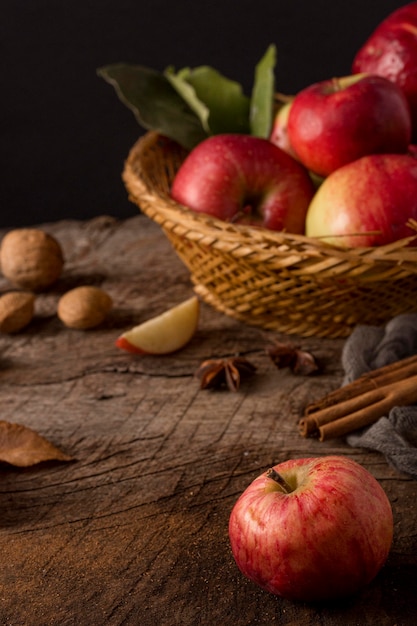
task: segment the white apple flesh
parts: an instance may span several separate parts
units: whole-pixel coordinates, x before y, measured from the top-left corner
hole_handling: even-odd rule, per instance
[[[359,247],[377,246],[391,243],[402,238],[413,236],[415,232],[406,224],[410,219],[417,220],[417,159],[410,155],[369,155],[340,168],[328,176],[317,191],[309,207],[306,218],[306,235],[310,237],[319,237],[329,243],[340,246]]]
[[[211,137],[198,144],[189,154],[179,169],[172,184],[171,195],[175,201],[195,211],[204,213],[225,221],[300,234],[304,233],[305,217],[308,205],[314,193],[314,186],[305,168],[289,155],[266,139],[247,135],[225,134]]]
[[[265,590],[288,599],[311,602],[347,597],[356,593],[372,581],[385,563],[391,547],[393,535],[393,518],[390,502],[378,481],[363,467],[347,457],[335,456],[290,460],[276,466],[253,481],[241,495],[232,510],[229,523],[229,534],[233,556],[242,573]]]
[[[199,318],[199,299],[195,296],[138,325],[123,333],[115,342],[117,347],[136,354],[149,354],[160,355],[173,353],[184,347],[192,338],[197,330]]]

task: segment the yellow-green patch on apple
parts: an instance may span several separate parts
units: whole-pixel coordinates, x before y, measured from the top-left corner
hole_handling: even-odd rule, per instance
[[[117,347],[136,354],[149,354],[160,355],[173,353],[184,347],[193,337],[198,327],[200,304],[196,295],[154,317],[147,320],[123,333],[115,342]]]
[[[353,247],[365,247],[386,245],[398,240],[412,237],[416,234],[410,226],[410,221],[417,219],[417,159],[409,154],[374,154],[365,156],[334,171],[325,179],[317,191],[308,209],[306,219],[306,236],[314,238],[319,238],[333,245]],[[410,245],[417,245],[414,240]]]

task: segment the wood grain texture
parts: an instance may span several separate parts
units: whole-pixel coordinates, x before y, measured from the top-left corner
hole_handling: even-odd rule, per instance
[[[64,626],[121,625],[161,626],[282,624],[287,626],[348,625],[410,626],[415,622],[417,565],[416,505],[417,483],[389,467],[381,455],[347,447],[342,439],[322,443],[299,436],[297,425],[303,406],[340,385],[342,374],[340,363],[341,340],[287,338],[239,324],[202,304],[201,327],[190,344],[178,354],[162,357],[139,357],[118,351],[113,342],[123,330],[189,297],[192,291],[188,274],[159,228],[142,215],[121,222],[105,217],[86,222],[58,222],[41,226],[56,236],[64,248],[66,262],[63,276],[54,287],[37,298],[35,319],[22,333],[0,336],[0,376],[1,418],[31,427],[77,460],[67,464],[51,463],[23,470],[2,464],[0,494],[0,623],[15,626]],[[392,503],[395,521],[394,543],[388,562],[374,582],[357,597],[332,605],[312,606],[292,603],[265,593],[241,576],[232,558],[227,537],[228,514],[238,496],[252,479],[271,465],[288,458],[333,453],[348,455],[365,466],[382,484]],[[114,300],[114,310],[99,328],[87,331],[67,330],[56,316],[57,299],[65,290],[83,283],[104,287]],[[236,393],[201,391],[193,374],[203,359],[237,354],[243,354],[257,366],[257,374]],[[277,370],[265,352],[266,343],[272,339],[297,341],[320,358],[325,365],[324,374],[308,378],[296,377],[286,370]],[[0,279],[1,292],[9,288],[8,282]]]

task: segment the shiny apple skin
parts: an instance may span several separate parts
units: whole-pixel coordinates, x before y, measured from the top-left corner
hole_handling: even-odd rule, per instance
[[[417,2],[413,2],[394,11],[381,22],[357,52],[352,63],[352,73],[366,72],[382,76],[397,84],[403,91],[409,103],[413,128],[413,140],[417,141]]]
[[[289,155],[268,140],[248,135],[224,134],[211,137],[198,144],[188,155],[175,176],[171,190],[171,197],[181,204],[195,211],[211,215],[225,221],[300,234],[304,233],[306,211],[314,193],[314,186],[305,168]]]
[[[299,92],[293,100],[288,117],[288,139],[297,157],[305,167],[322,176],[326,176],[340,167],[365,155],[376,153],[405,153],[411,140],[411,118],[408,104],[404,95],[398,86],[383,77],[365,75],[346,86],[342,86],[350,77],[326,80],[309,86]]]
[[[359,464],[346,457],[336,456],[289,460],[274,467],[290,484],[297,476],[299,486],[289,494],[282,492],[274,481],[263,474],[254,480],[241,495],[231,512],[229,524],[229,534],[233,556],[242,573],[265,590],[290,600],[313,602],[352,596],[371,582],[385,563],[391,547],[393,535],[393,519],[391,505],[383,489],[374,477]]]
[[[410,155],[369,155],[345,166],[334,172],[324,180],[310,205],[306,219],[306,234],[310,237],[322,237],[328,242],[339,246],[360,247],[370,247],[384,245],[403,238],[413,236],[416,232],[406,225],[409,219],[417,220],[417,159]]]

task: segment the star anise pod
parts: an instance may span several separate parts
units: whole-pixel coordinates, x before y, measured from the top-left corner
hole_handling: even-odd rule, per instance
[[[203,361],[197,370],[195,374],[200,381],[200,389],[219,389],[225,387],[231,391],[238,391],[242,378],[247,378],[255,373],[256,367],[244,357],[235,356],[227,358],[211,359]]]
[[[266,350],[271,359],[278,369],[286,368],[286,367],[290,368],[293,373],[299,375],[310,375],[319,371],[320,367],[314,355],[290,343],[285,343],[275,342],[273,345],[267,346]]]

